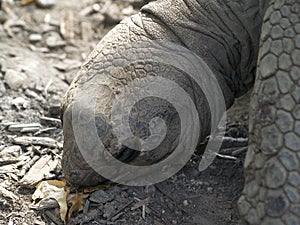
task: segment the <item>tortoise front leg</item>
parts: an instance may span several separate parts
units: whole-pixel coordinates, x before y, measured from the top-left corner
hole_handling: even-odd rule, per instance
[[[272,0],[266,12],[262,29],[261,42],[256,80],[251,102],[250,121],[250,144],[245,163],[245,175],[246,182],[242,196],[239,200],[239,209],[244,223],[249,224],[287,225],[300,224],[300,81],[300,1],[278,0]]]

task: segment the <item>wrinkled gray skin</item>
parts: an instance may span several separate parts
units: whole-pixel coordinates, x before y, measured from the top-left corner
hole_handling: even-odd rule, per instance
[[[244,0],[240,1],[234,0],[165,0],[151,3],[141,9],[141,13],[124,20],[107,35],[98,45],[84,65],[63,100],[62,109],[65,140],[64,144],[63,167],[67,180],[78,185],[95,185],[103,181],[102,177],[93,171],[83,159],[77,147],[72,128],[72,121],[71,107],[74,102],[74,92],[89,91],[93,85],[97,85],[99,92],[91,91],[90,96],[97,97],[96,121],[99,135],[105,145],[115,157],[122,161],[138,165],[151,164],[168,155],[174,149],[180,130],[178,115],[174,109],[163,100],[150,98],[136,107],[139,113],[132,115],[132,121],[139,121],[148,124],[151,118],[159,114],[165,119],[168,126],[167,138],[156,150],[145,154],[138,154],[133,150],[119,146],[116,139],[113,135],[109,124],[111,108],[116,96],[129,81],[135,78],[145,77],[148,73],[174,80],[191,96],[198,110],[201,128],[199,141],[203,140],[210,132],[210,113],[208,104],[203,93],[194,81],[182,71],[159,62],[148,61],[141,56],[141,61],[129,66],[116,74],[117,61],[120,57],[114,43],[130,45],[138,40],[159,40],[173,42],[190,49],[204,60],[216,76],[224,94],[227,109],[233,104],[235,98],[244,94],[254,85],[254,91],[251,102],[250,121],[250,144],[245,163],[245,187],[238,204],[243,224],[253,224],[284,225],[300,224],[300,0]],[[132,128],[136,134],[143,138],[150,134],[148,127],[136,127],[133,122]]]

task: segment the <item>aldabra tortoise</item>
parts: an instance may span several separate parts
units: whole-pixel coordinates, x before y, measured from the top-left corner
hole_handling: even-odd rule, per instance
[[[133,177],[131,168],[148,168],[170,158],[177,159],[182,158],[183,164],[189,156],[190,149],[203,140],[216,126],[215,122],[220,120],[222,113],[232,105],[235,98],[244,94],[254,85],[250,114],[250,143],[245,162],[245,186],[241,197],[238,202],[241,216],[244,223],[248,224],[291,225],[300,224],[300,0],[295,0],[160,0],[144,6],[138,14],[124,20],[103,38],[84,64],[71,85],[62,102],[62,113],[64,137],[63,169],[66,177],[70,182],[79,185],[96,185],[113,176],[122,183],[135,184],[129,178],[125,181],[122,177]],[[173,160],[169,167],[164,164],[160,169],[147,172],[168,176],[178,170]],[[190,146],[181,145],[181,150],[186,152],[173,154],[184,138]],[[151,175],[136,185],[142,185],[147,181],[156,182]],[[119,161],[132,167],[115,167]],[[137,174],[136,179],[147,177],[146,172]],[[107,151],[97,151],[98,147]],[[173,162],[176,169],[172,170]]]

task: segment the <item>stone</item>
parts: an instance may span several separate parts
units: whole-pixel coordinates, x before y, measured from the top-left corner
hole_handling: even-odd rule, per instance
[[[49,48],[57,48],[64,47],[66,44],[66,42],[61,39],[58,34],[56,35],[50,36],[46,39],[46,43]]]
[[[36,0],[36,3],[38,7],[43,8],[49,8],[53,7],[56,3],[56,0]]]
[[[8,69],[5,74],[4,79],[8,85],[11,89],[16,90],[20,88],[21,88],[25,81],[26,81],[27,77],[24,73],[16,71],[12,69]]]
[[[100,203],[105,203],[113,200],[114,196],[111,194],[109,194],[102,190],[99,190],[94,192],[90,195],[89,199],[91,202]]]
[[[29,37],[29,41],[35,43],[36,42],[40,42],[42,40],[42,36],[39,34],[31,34]]]

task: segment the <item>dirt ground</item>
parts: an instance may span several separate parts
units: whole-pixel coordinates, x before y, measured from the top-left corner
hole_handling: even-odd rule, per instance
[[[53,7],[40,8],[34,3],[26,4],[30,1],[2,0],[0,12],[0,174],[0,223],[9,225],[18,224],[64,224],[60,219],[57,205],[52,208],[37,209],[32,206],[32,196],[36,187],[25,182],[29,170],[42,158],[50,157],[54,165],[49,173],[43,175],[42,179],[64,179],[60,163],[63,139],[59,110],[60,100],[84,60],[102,37],[123,18],[137,12],[140,7],[148,2],[143,0],[105,0],[57,1]],[[243,171],[242,166],[247,144],[247,110],[249,98],[243,98],[230,113],[227,132],[228,139],[224,140],[221,154],[229,157],[217,157],[212,165],[201,174],[197,169],[201,156],[195,154],[188,164],[176,175],[161,183],[145,187],[131,187],[116,185],[109,188],[91,193],[85,200],[83,210],[69,219],[66,224],[153,224],[158,225],[165,224],[238,225],[238,215],[236,203],[243,186]],[[38,137],[41,142],[33,141],[32,137]],[[79,191],[72,188],[73,193]],[[51,1],[35,1],[39,2],[53,2]]]

